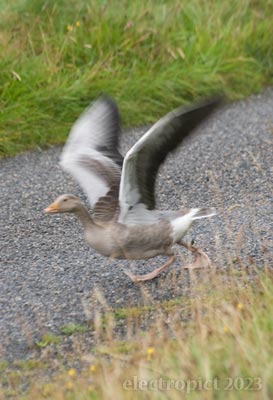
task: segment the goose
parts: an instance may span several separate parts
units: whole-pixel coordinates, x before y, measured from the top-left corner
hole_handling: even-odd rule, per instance
[[[131,260],[148,259],[161,255],[170,257],[166,263],[147,274],[135,275],[128,271],[125,271],[133,282],[141,282],[153,279],[175,262],[177,257],[176,244],[183,246],[194,254],[196,260],[184,268],[198,268],[211,265],[207,254],[198,248],[181,240],[193,223],[200,219],[215,216],[215,208],[192,208],[186,214],[181,210],[156,210],[155,183],[159,168],[165,160],[183,141],[188,136],[222,104],[222,96],[214,96],[187,107],[180,107],[170,112],[153,125],[132,147],[123,158],[118,148],[121,129],[120,116],[117,104],[110,96],[102,95],[85,110],[72,127],[67,141],[61,153],[60,166],[77,181],[87,196],[91,206],[90,213],[78,197],[71,194],[62,194],[44,210],[47,214],[64,213],[74,213],[80,220],[83,226],[85,239],[91,247],[102,255],[114,259],[124,259]]]

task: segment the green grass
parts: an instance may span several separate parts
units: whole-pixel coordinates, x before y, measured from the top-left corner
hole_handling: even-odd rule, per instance
[[[12,0],[8,2],[1,0],[0,5],[0,149],[2,156],[12,155],[21,151],[64,141],[73,122],[88,103],[102,92],[106,92],[115,97],[120,106],[125,126],[143,125],[151,122],[180,104],[215,91],[223,91],[232,99],[243,97],[260,90],[273,82],[273,26],[272,22],[273,4],[271,0],[238,0],[144,1],[112,0],[107,1],[59,0]]]
[[[201,276],[192,274],[192,287],[191,296],[186,302],[183,298],[168,302],[154,304],[153,309],[140,308],[126,309],[123,313],[107,311],[104,316],[97,317],[94,330],[87,333],[95,338],[95,344],[87,351],[83,352],[82,347],[85,332],[75,332],[74,351],[70,336],[70,350],[66,361],[60,348],[62,340],[67,340],[67,335],[44,348],[40,358],[12,363],[2,363],[0,398],[33,399],[91,399],[102,400],[111,399],[114,392],[117,399],[169,399],[174,400],[183,398],[194,399],[271,399],[273,395],[273,276],[272,271],[265,266],[265,271],[261,272],[249,264],[239,270],[219,271],[211,270]],[[120,317],[126,327],[122,334],[118,332]],[[146,330],[142,327],[146,320]]]
[[[88,327],[82,324],[71,323],[66,325],[61,328],[61,332],[65,335],[69,335],[68,336],[72,335],[76,333],[86,332],[88,331]]]
[[[60,338],[56,335],[50,334],[45,334],[37,344],[38,347],[43,348],[49,345],[54,344],[58,344],[60,342]]]

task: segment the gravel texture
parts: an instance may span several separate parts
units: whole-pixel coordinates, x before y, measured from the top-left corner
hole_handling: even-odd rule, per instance
[[[158,278],[150,282],[139,284],[133,284],[124,273],[121,267],[129,267],[142,273],[152,270],[166,260],[161,257],[141,262],[112,261],[96,253],[84,242],[81,226],[73,215],[45,215],[43,210],[54,198],[63,193],[79,194],[86,201],[80,189],[61,169],[58,164],[60,148],[52,148],[47,151],[36,151],[1,161],[1,257],[0,280],[0,355],[11,360],[28,356],[32,345],[47,332],[58,333],[61,327],[71,322],[80,323],[92,319],[98,291],[103,294],[107,304],[112,307],[124,307],[172,298],[183,295],[190,295],[191,280],[188,272],[180,268],[187,256],[184,250],[182,259]],[[273,121],[273,89],[268,89],[262,94],[243,101],[227,105],[218,112],[189,139],[184,143],[176,154],[168,159],[161,171],[158,181],[158,206],[167,209],[175,209],[179,207],[216,206],[220,212],[219,216],[209,220],[201,220],[193,227],[188,235],[188,240],[194,238],[196,243],[208,252],[218,268],[223,268],[238,256],[246,265],[251,260],[260,266],[272,262],[273,242],[273,171],[272,167]],[[123,154],[143,133],[145,129],[137,129],[122,135],[121,144]]]

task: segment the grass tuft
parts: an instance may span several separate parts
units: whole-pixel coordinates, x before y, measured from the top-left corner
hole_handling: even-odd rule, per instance
[[[61,332],[65,335],[69,336],[74,334],[77,333],[81,333],[89,331],[87,326],[82,324],[71,323],[66,325],[61,328]]]

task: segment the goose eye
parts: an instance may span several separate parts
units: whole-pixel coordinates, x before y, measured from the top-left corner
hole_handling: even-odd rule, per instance
[[[63,202],[66,202],[67,200],[68,199],[63,199]]]

